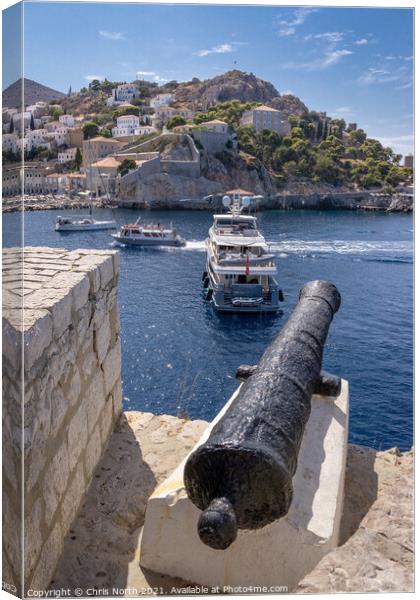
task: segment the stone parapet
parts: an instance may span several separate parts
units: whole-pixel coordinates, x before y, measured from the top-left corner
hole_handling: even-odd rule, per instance
[[[117,292],[119,257],[116,251],[92,251],[26,247],[22,250],[12,249],[3,251],[4,296],[3,321],[5,332],[3,339],[3,380],[4,384],[3,439],[6,449],[3,502],[5,519],[10,529],[3,546],[3,560],[8,569],[7,575],[19,591],[21,555],[19,536],[11,533],[21,530],[22,496],[23,491],[24,545],[24,576],[25,594],[29,589],[42,590],[48,587],[63,547],[63,542],[77,513],[92,477],[93,472],[107,444],[115,423],[122,411],[121,362]],[[24,486],[20,489],[19,472],[24,474]],[[18,304],[23,297],[23,310]]]

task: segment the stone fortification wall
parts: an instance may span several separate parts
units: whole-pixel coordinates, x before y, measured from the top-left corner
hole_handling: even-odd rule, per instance
[[[232,137],[229,133],[223,133],[215,131],[208,130],[204,129],[194,129],[191,134],[194,140],[200,144],[207,152],[214,153],[221,152],[228,149],[226,144],[230,141],[236,146],[237,144],[233,142]]]
[[[19,507],[21,496],[16,475],[21,458],[21,442],[23,433],[24,568],[25,592],[48,588],[63,547],[63,542],[79,509],[95,469],[122,410],[121,369],[118,307],[117,303],[118,253],[114,251],[94,251],[39,248],[25,248],[23,263],[24,280],[12,262],[5,265],[6,309],[3,314],[7,327],[3,345],[5,400],[3,426],[12,448],[6,454],[5,472],[9,474],[3,495],[4,517],[7,527],[3,549],[3,559],[8,569],[6,575],[18,587],[20,556],[19,537],[12,532],[21,530]],[[21,374],[19,345],[23,335],[24,347],[24,384],[23,413],[17,385]],[[13,297],[23,293],[25,313],[13,306]],[[8,261],[17,255],[15,250],[5,250],[4,256]],[[20,419],[23,414],[23,432]]]

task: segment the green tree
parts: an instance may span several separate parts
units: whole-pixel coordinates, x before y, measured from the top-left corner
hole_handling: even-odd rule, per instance
[[[136,162],[132,159],[124,159],[119,166],[117,170],[118,173],[122,176],[126,175],[128,172],[137,168]]]
[[[13,133],[14,131],[14,120],[12,115],[11,119],[9,131],[9,133]]]
[[[336,185],[341,182],[341,174],[340,169],[336,162],[328,155],[323,153],[319,153],[316,158],[316,161],[314,167],[314,175],[319,177],[320,180],[331,184]]]
[[[83,160],[82,153],[79,147],[78,147],[76,151],[75,158],[76,169],[79,171]]]
[[[35,126],[33,113],[31,113],[30,125],[30,129],[33,130],[35,130]]]
[[[91,139],[97,136],[99,131],[99,127],[97,123],[90,121],[91,122],[86,122],[83,126],[82,131],[83,129],[83,135],[85,140],[90,139]]]

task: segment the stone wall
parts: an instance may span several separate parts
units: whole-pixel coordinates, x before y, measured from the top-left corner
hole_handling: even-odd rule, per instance
[[[116,251],[94,251],[41,248],[25,248],[23,256],[23,275],[13,262],[19,255],[17,250],[4,250],[4,267],[6,306],[3,316],[8,328],[3,343],[5,403],[3,418],[3,430],[12,446],[6,453],[6,485],[3,495],[4,517],[7,527],[3,549],[3,558],[15,586],[19,589],[19,575],[17,567],[21,563],[19,536],[12,533],[21,529],[21,495],[17,477],[22,459],[21,442],[23,438],[24,585],[26,594],[31,589],[41,590],[48,587],[63,547],[63,542],[79,509],[95,469],[122,410],[121,365],[117,292],[119,257]],[[24,347],[24,392],[23,407],[18,385],[22,373],[18,346],[23,335]],[[13,304],[13,298],[24,296],[24,313]]]

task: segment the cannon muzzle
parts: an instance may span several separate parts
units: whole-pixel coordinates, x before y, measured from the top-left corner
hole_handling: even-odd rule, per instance
[[[202,542],[215,549],[225,549],[236,539],[238,529],[255,529],[260,528],[286,515],[290,507],[293,495],[292,479],[296,471],[299,451],[305,427],[310,414],[312,394],[316,391],[320,376],[324,345],[333,316],[340,306],[340,295],[334,284],[324,281],[312,281],[300,290],[299,302],[278,336],[266,350],[258,365],[246,379],[237,395],[221,419],[216,423],[207,441],[192,453],[186,463],[184,471],[184,483],[189,499],[202,511],[198,524],[198,532]]]

